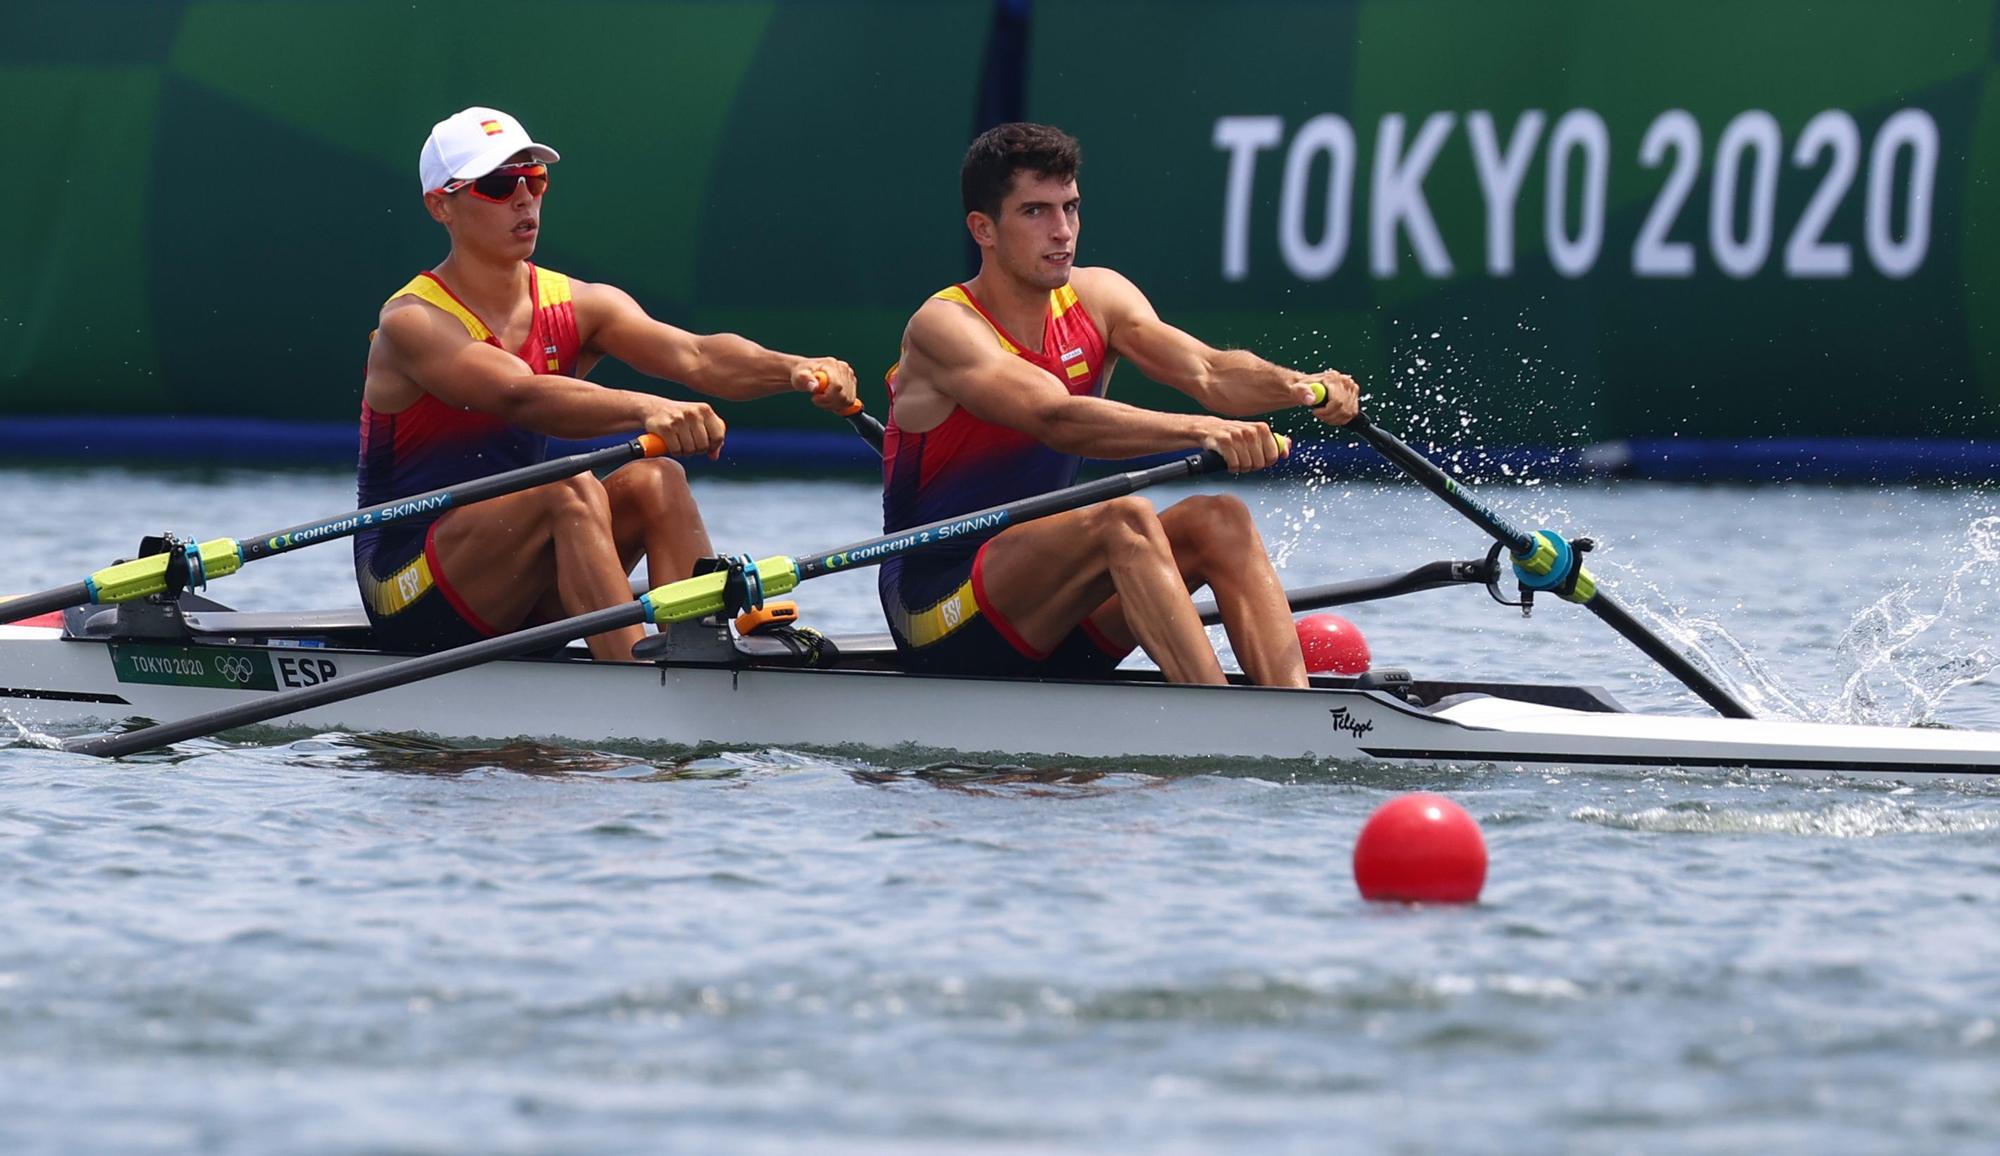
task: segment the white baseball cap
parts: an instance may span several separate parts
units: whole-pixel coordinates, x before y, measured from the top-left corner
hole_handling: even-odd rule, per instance
[[[537,160],[553,163],[561,158],[556,149],[534,142],[516,118],[493,108],[475,106],[463,110],[434,125],[419,157],[423,193],[438,190],[451,181],[482,176],[503,164],[513,155],[525,151]]]

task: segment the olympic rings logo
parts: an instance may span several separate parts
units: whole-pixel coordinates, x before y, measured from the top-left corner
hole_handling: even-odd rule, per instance
[[[231,683],[249,684],[255,672],[255,665],[248,656],[225,656],[216,658],[214,662],[217,673]]]

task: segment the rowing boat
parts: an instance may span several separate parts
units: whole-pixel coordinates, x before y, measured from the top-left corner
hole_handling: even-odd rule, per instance
[[[1730,689],[1653,633],[1598,584],[1583,562],[1590,540],[1518,528],[1405,443],[1358,413],[1346,427],[1480,528],[1494,543],[1483,562],[1436,562],[1401,575],[1286,593],[1296,611],[1475,581],[1525,614],[1539,591],[1587,609],[1713,708],[1721,718],[1632,713],[1599,687],[1414,679],[1402,671],[1315,678],[1309,688],[1167,685],[1156,672],[1122,671],[1098,681],[942,677],[903,670],[886,634],[804,644],[795,636],[732,633],[731,615],[818,578],[1223,468],[1221,455],[1206,451],[815,554],[721,559],[694,576],[638,593],[636,600],[425,656],[391,655],[375,648],[359,611],[283,614],[238,613],[190,592],[251,560],[347,534],[375,519],[417,516],[660,450],[646,438],[250,539],[146,539],[137,556],[74,583],[0,604],[0,712],[32,732],[143,720],[151,724],[119,734],[62,738],[63,749],[116,757],[258,723],[363,732],[422,732],[459,740],[538,738],[605,744],[895,749],[1011,759],[1236,762],[1249,759],[1510,766],[1737,768],[1879,776],[1984,775],[2000,770],[2000,734],[1939,728],[1887,728],[1758,718]],[[578,638],[648,622],[660,628],[627,662],[592,661]],[[1504,551],[1520,597],[1510,603],[1499,592]],[[864,413],[851,416],[864,437],[880,431]],[[23,620],[60,613],[60,626]]]
[[[594,662],[581,646],[454,671],[419,684],[335,701],[272,721],[316,731],[425,733],[463,742],[529,738],[590,745],[675,748],[759,746],[963,757],[1231,765],[1258,759],[1451,766],[1744,768],[1893,777],[1986,775],[2000,770],[2000,734],[1928,727],[1900,728],[1635,713],[1597,687],[1417,679],[1385,670],[1357,677],[1315,676],[1311,690],[1168,685],[1152,671],[1122,670],[1102,682],[925,676],[901,670],[887,635],[836,637],[832,647],[808,648],[782,636],[737,634],[724,622],[679,623],[649,641],[644,662]],[[72,608],[61,625],[0,626],[0,711],[27,730],[71,732],[108,723],[176,720],[300,688],[352,680],[401,660],[370,647],[367,621],[358,610],[295,614],[241,613],[186,593],[178,604]]]

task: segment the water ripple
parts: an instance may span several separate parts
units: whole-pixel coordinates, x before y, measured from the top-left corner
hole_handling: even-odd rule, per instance
[[[1623,812],[1592,806],[1579,808],[1570,814],[1574,820],[1625,830],[1679,834],[1766,834],[1857,839],[1902,835],[1953,835],[1980,834],[2000,829],[2000,814],[1984,811],[1944,810],[1878,800],[1834,803],[1809,809],[1780,808],[1755,810],[1696,801]]]
[[[1997,1146],[1993,1071],[2000,1060],[2000,782],[1889,784],[1711,772],[1525,772],[1503,763],[1454,768],[1117,759],[1074,765],[896,749],[892,703],[878,720],[891,750],[449,744],[417,737],[256,730],[113,763],[62,753],[31,734],[0,742],[0,1144],[9,1152],[1230,1152],[1985,1151]],[[2000,728],[2000,688],[1972,681],[1995,625],[1975,529],[1991,501],[1984,491],[1534,486],[1499,479],[1498,501],[1602,537],[1607,581],[1661,620],[1716,623],[1715,661],[1782,709],[1913,711],[1949,725]],[[1506,673],[1600,684],[1634,707],[1686,712],[1699,706],[1588,617],[1552,601],[1527,621],[1468,591],[1349,608],[1382,663],[1448,676]],[[124,521],[201,508],[238,510],[253,525],[302,522],[351,498],[352,476],[29,474],[4,480],[45,541],[20,585],[56,585],[129,547]],[[1412,487],[1343,482],[1249,490],[1297,585],[1484,552],[1460,520]],[[1377,806],[1412,789],[1449,792],[1484,825],[1491,863],[1484,901],[1473,908],[1373,907],[1354,893],[1355,835]],[[699,481],[708,521],[753,555],[870,533],[880,494],[862,485]],[[228,580],[241,605],[351,604],[351,557],[305,550]],[[871,575],[831,576],[800,594],[810,617],[838,631],[879,625]],[[1852,562],[1834,575],[1742,590],[1740,572],[1836,554]],[[1737,527],[1735,568],[1681,544],[1718,523]],[[1863,667],[1877,705],[1837,705]],[[1397,339],[1444,364],[1449,337]]]

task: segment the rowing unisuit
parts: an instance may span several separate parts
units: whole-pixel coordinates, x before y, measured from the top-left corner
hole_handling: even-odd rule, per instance
[[[946,672],[998,673],[1078,663],[1078,670],[1107,670],[1122,658],[1086,625],[1048,654],[1032,649],[989,605],[982,594],[980,560],[986,538],[973,537],[961,544],[943,546],[886,562],[879,575],[880,597],[896,640],[915,668]],[[961,406],[928,432],[900,430],[892,407],[884,442],[884,533],[889,533],[1073,485],[1081,458],[1049,447],[1016,430],[982,420]],[[1013,337],[961,283],[932,295],[978,312],[1003,349],[1054,375],[1074,395],[1101,395],[1108,381],[1108,353],[1102,334],[1072,286],[1051,290],[1039,350]],[[896,367],[886,376],[892,400],[896,392]]]
[[[357,502],[364,507],[540,462],[546,458],[548,438],[476,411],[453,408],[426,391],[408,409],[392,414],[377,413],[364,399],[361,412]],[[438,567],[432,545],[435,522],[427,526],[396,526],[362,532],[355,537],[355,567],[363,602],[385,645],[455,646],[497,633],[461,603]],[[529,336],[516,354],[537,373],[575,375],[581,348],[568,276],[529,264],[529,287],[536,304]],[[388,301],[411,295],[457,319],[474,340],[501,347],[492,329],[432,272],[418,274]]]

